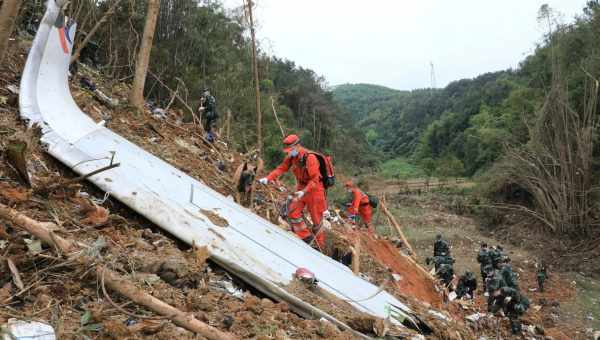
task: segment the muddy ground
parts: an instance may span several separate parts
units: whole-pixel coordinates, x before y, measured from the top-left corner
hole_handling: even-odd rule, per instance
[[[406,233],[407,237],[419,255],[419,262],[425,266],[424,258],[433,255],[433,244],[437,233],[442,234],[451,244],[451,251],[456,261],[454,270],[458,276],[468,270],[474,272],[481,284],[479,263],[475,260],[481,243],[486,241],[490,246],[501,245],[512,260],[513,269],[519,274],[521,290],[529,297],[532,306],[523,320],[541,319],[546,332],[555,338],[574,339],[589,339],[600,327],[600,281],[593,270],[573,272],[572,267],[557,259],[554,248],[543,246],[552,242],[531,231],[524,230],[522,225],[512,228],[507,226],[497,229],[489,229],[473,216],[455,213],[451,202],[464,198],[463,190],[450,190],[445,192],[435,191],[428,193],[406,195],[408,194],[388,193],[388,201]],[[546,283],[545,292],[538,292],[535,263],[542,259],[550,264],[549,278]],[[386,224],[378,226],[381,234],[394,234]],[[479,295],[476,302],[484,311],[485,303],[483,296]],[[578,253],[584,263],[587,257],[593,255]],[[564,252],[565,256],[574,256]]]

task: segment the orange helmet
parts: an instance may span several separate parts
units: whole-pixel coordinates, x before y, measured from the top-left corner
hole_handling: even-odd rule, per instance
[[[291,134],[284,138],[283,142],[284,146],[283,152],[288,153],[291,151],[292,147],[299,144],[301,142],[300,141],[299,137],[295,134]]]

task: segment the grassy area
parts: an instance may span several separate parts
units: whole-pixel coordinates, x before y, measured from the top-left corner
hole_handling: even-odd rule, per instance
[[[401,180],[419,178],[425,177],[425,173],[422,168],[412,163],[408,160],[404,158],[397,158],[386,161],[380,167],[380,173],[384,178],[389,179],[403,179]]]
[[[433,225],[423,225],[428,223],[420,219],[426,212],[426,210],[415,206],[398,205],[389,207],[390,212],[395,216],[397,221],[401,226],[405,235],[411,242],[425,240],[431,238]],[[396,230],[389,224],[386,217],[381,211],[375,214],[375,223],[378,234],[385,236],[396,236],[397,234]],[[378,213],[380,217],[376,217]]]
[[[585,314],[580,316],[585,319],[586,326],[596,329],[600,329],[600,282],[577,273],[575,276],[575,281],[577,289],[577,297],[573,304],[569,303],[562,307],[568,312],[583,313]]]

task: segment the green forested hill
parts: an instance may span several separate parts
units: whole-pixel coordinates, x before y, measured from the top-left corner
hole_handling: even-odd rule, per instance
[[[552,10],[544,6],[540,11],[540,20],[553,22],[551,31],[546,34],[533,53],[522,61],[517,69],[484,74],[475,78],[455,81],[441,89],[421,89],[408,92],[395,91],[381,86],[362,84],[337,86],[334,90],[334,98],[356,118],[358,126],[369,143],[385,153],[388,158],[409,158],[439,168],[451,166],[456,169],[456,175],[471,175],[488,167],[500,158],[506,145],[524,145],[530,139],[528,127],[534,124],[552,81],[553,60],[569,90],[569,98],[575,110],[581,109],[586,88],[600,73],[600,43],[597,38],[600,34],[600,6],[598,1],[590,1],[575,22],[567,25],[555,23]]]
[[[345,85],[334,88],[334,98],[356,117],[359,126],[371,143],[391,157],[406,157],[421,152],[424,157],[440,158],[450,151],[454,151],[458,154],[463,155],[462,134],[469,126],[469,118],[478,113],[483,105],[496,107],[508,96],[510,85],[507,80],[512,76],[512,72],[497,72],[482,75],[474,79],[466,79],[454,82],[443,89],[422,89],[410,91],[397,91],[370,85]],[[420,145],[426,133],[430,138],[429,150]]]
[[[368,113],[380,107],[387,105],[397,97],[407,93],[378,85],[368,84],[344,84],[333,87],[333,91],[334,99],[343,105],[351,113],[353,121],[357,122],[365,118]]]

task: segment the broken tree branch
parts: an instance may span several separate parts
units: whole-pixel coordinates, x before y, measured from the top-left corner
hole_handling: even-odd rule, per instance
[[[356,275],[358,275],[360,271],[360,261],[361,245],[361,241],[359,236],[355,241],[354,243],[354,247],[350,247],[352,254],[352,264],[351,262],[352,272]]]
[[[20,276],[20,274],[16,266],[13,261],[9,258],[6,259],[6,260],[13,279],[14,285],[22,291],[25,288]]]
[[[285,138],[285,133],[277,114],[274,104],[274,100],[272,96],[270,98],[271,100],[272,108],[274,116],[279,127],[283,138]]]
[[[404,234],[400,226],[397,222],[392,214],[390,213],[385,204],[385,197],[384,195],[380,201],[380,205],[382,210],[388,219],[388,220],[393,226],[396,230],[403,243],[406,247],[409,253],[409,256],[413,258],[413,259],[416,258],[416,254]]]
[[[199,334],[208,339],[237,339],[232,334],[224,333],[213,327],[197,319],[191,314],[186,313],[158,299],[138,288],[129,281],[113,271],[101,265],[96,265],[95,275],[100,280],[104,279],[106,286],[138,304],[146,307],[158,314],[165,316],[179,326],[191,331]],[[63,238],[57,235],[50,235],[53,233],[46,227],[53,223],[43,223],[34,220],[0,203],[0,218],[6,219],[37,237],[44,242],[51,245],[55,245],[64,253],[69,253],[75,250],[74,242]],[[76,258],[79,262],[88,266],[93,264],[97,261],[90,257],[81,255]]]
[[[113,4],[109,8],[100,19],[89,32],[84,39],[79,45],[73,54],[70,61],[71,64],[77,61],[82,51],[91,39],[96,32],[103,24],[115,11],[121,0],[115,0]]]
[[[58,226],[53,223],[47,222],[40,222],[32,219],[3,204],[0,203],[0,218],[8,220],[14,224],[24,229],[44,242],[59,249],[64,253],[69,253],[73,251],[74,243],[71,241],[66,240],[56,235],[52,235],[53,233],[50,229],[58,229]]]
[[[235,339],[232,335],[224,333],[213,327],[197,319],[191,314],[186,313],[142,291],[129,281],[102,266],[96,267],[96,275],[100,278],[104,277],[104,281],[109,288],[127,297],[136,303],[147,307],[159,314],[166,316],[177,325],[199,334],[209,339]]]
[[[149,74],[162,86],[174,95],[179,101],[191,114],[193,119],[195,119],[195,113],[194,111],[179,95],[168,86],[155,74],[150,70],[148,70],[148,74]]]
[[[87,174],[64,181],[49,186],[44,188],[41,188],[36,192],[41,193],[48,193],[53,191],[61,187],[65,187],[70,185],[76,183],[83,181],[90,177],[109,170],[120,166],[120,163],[114,163],[113,164],[111,160],[111,164],[93,171]]]

